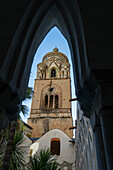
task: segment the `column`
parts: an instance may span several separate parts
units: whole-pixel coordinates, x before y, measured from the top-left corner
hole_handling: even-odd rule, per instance
[[[50,94],[48,94],[48,110],[49,108],[50,98]]]
[[[96,149],[97,162],[98,170],[107,170],[106,160],[105,155],[104,147],[102,135],[101,126],[97,125],[99,126],[95,126],[94,129],[94,137],[95,141]]]
[[[100,118],[102,130],[103,138],[104,145],[105,151],[105,153],[107,165],[108,170],[113,170],[113,108],[107,108],[109,107],[102,109],[100,112]]]
[[[53,110],[55,107],[55,95],[53,95]]]

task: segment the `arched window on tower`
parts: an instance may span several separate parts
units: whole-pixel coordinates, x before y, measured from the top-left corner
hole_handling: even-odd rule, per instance
[[[58,138],[52,138],[51,141],[51,147],[50,147],[52,155],[60,155],[60,139]]]
[[[44,76],[42,72],[42,80]]]
[[[62,76],[64,79],[64,71],[62,71]]]
[[[52,109],[53,107],[53,95],[50,96],[49,108]]]
[[[55,98],[55,108],[58,108],[58,102],[59,98],[58,100],[58,95],[56,95]]]
[[[46,93],[45,98],[45,107],[47,110],[48,106],[48,95]]]
[[[54,67],[51,71],[51,77],[56,77],[56,69]]]
[[[70,72],[69,71],[67,73],[69,79],[70,75]]]

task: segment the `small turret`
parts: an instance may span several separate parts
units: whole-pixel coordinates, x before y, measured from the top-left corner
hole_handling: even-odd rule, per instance
[[[58,52],[58,48],[56,46],[53,50],[54,52]]]

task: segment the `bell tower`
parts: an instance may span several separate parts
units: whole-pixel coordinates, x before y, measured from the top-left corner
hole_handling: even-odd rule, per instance
[[[35,138],[39,138],[44,134],[50,130],[55,129],[60,129],[72,138],[73,136],[73,132],[69,130],[69,127],[72,127],[72,125],[71,102],[70,104],[69,100],[71,97],[71,90],[70,69],[70,65],[68,61],[68,58],[63,53],[59,52],[57,48],[56,48],[51,52],[47,53],[43,58],[42,63],[38,64],[37,67],[37,78],[35,79],[34,92],[31,109],[30,117],[28,120],[28,124],[33,128],[31,137]]]

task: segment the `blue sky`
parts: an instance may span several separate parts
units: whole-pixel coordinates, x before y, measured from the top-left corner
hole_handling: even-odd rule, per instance
[[[49,52],[54,51],[52,50],[56,47],[60,50],[58,51],[63,53],[68,57],[70,65],[71,79],[72,98],[73,98],[77,97],[75,95],[75,89],[73,75],[72,66],[70,50],[68,45],[67,41],[61,33],[57,28],[58,27],[54,27],[54,28],[50,30],[50,31],[46,36],[38,48],[35,54],[34,59],[31,70],[31,72],[29,80],[29,85],[27,86],[34,88],[34,79],[36,79],[37,68],[37,64],[42,62],[42,59],[45,54]],[[26,122],[27,122],[27,118],[29,117],[31,105],[31,100],[25,100],[23,103],[27,105],[29,108],[29,113],[27,117],[23,117],[21,114],[23,120]],[[72,104],[72,111],[73,121],[75,120],[76,116],[76,101],[73,101]]]

